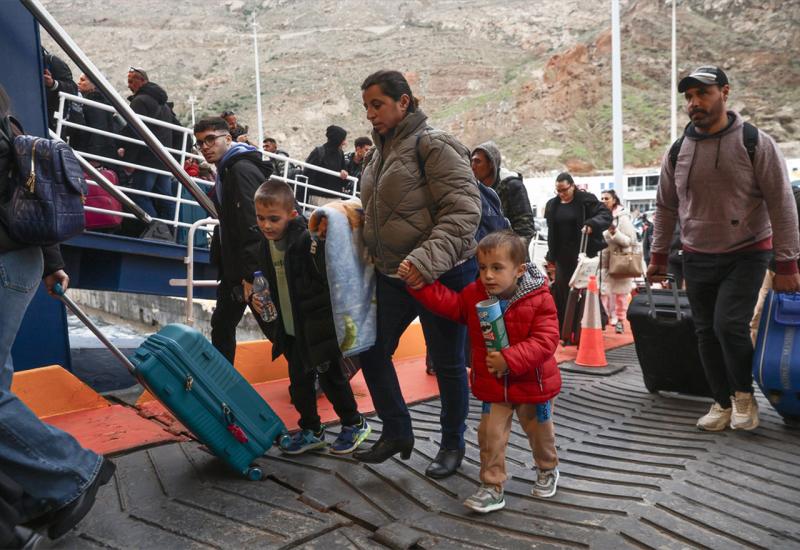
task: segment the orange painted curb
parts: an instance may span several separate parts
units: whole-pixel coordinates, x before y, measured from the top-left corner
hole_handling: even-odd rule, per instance
[[[437,380],[435,376],[426,375],[424,357],[416,358],[396,359],[394,363],[405,401],[410,404],[439,396]],[[288,378],[255,384],[254,388],[265,400],[290,430],[297,430],[299,415],[291,402],[288,390]],[[187,429],[158,401],[150,401],[139,406],[141,416],[163,425],[165,430],[178,436],[190,435]],[[360,412],[366,414],[374,412],[374,406],[361,371],[351,379],[350,384]],[[318,413],[323,423],[338,423],[338,417],[329,401],[323,394],[317,401]]]
[[[11,391],[21,399],[38,417],[42,419],[73,412],[105,408],[110,407],[109,403],[102,397],[72,374],[58,365],[53,365],[14,373]]]
[[[239,343],[236,348],[235,367],[251,384],[255,384],[288,377],[288,365],[282,354],[275,361],[271,361],[272,353],[272,343],[267,340],[258,340]]]
[[[83,446],[99,454],[110,454],[168,442],[185,440],[185,438],[170,433],[161,425],[139,416],[136,410],[120,405],[115,405],[102,409],[79,411],[48,418],[45,422],[70,434]]]

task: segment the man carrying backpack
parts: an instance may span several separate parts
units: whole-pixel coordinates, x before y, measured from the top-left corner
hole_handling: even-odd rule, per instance
[[[776,265],[774,288],[777,292],[800,292],[797,261],[800,256],[800,237],[797,230],[797,213],[783,157],[772,137],[744,122],[738,113],[725,109],[730,87],[726,74],[716,66],[702,66],[678,82],[678,91],[684,94],[688,114],[691,120],[682,137],[662,162],[653,243],[648,278],[666,275],[668,254],[676,221],[680,220],[686,288],[693,314],[701,359],[715,402],[708,413],[697,421],[698,429],[721,432],[729,425],[734,429],[752,430],[758,426],[758,408],[753,393],[751,368],[753,347],[749,332],[749,324],[764,275],[773,252]]]
[[[226,121],[220,117],[210,117],[198,121],[194,127],[197,148],[207,162],[216,164],[217,172],[215,185],[210,194],[217,208],[220,225],[215,230],[211,245],[212,262],[218,266],[220,283],[217,289],[217,303],[211,319],[211,339],[214,346],[233,364],[236,350],[236,328],[244,313],[245,308],[243,284],[252,282],[254,272],[259,269],[259,250],[263,238],[257,227],[255,212],[254,195],[260,184],[268,179],[272,172],[272,163],[262,160],[261,152],[254,146],[242,142],[234,143]]]

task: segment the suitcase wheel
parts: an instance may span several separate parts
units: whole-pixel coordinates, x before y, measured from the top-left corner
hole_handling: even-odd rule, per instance
[[[288,438],[291,436],[286,432],[282,432],[276,436],[273,443],[275,447],[280,447],[280,444],[284,437]]]
[[[263,475],[262,470],[258,467],[250,467],[246,473],[247,479],[251,481],[257,481],[262,479]]]

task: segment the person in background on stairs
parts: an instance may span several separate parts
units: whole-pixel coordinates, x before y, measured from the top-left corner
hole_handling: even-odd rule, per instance
[[[702,365],[715,401],[708,413],[697,421],[697,428],[708,431],[721,431],[727,428],[751,430],[759,425],[758,406],[753,393],[752,363],[754,350],[749,326],[768,264],[774,253],[776,273],[772,283],[776,292],[800,292],[798,261],[800,255],[797,210],[783,156],[772,137],[745,122],[737,112],[726,109],[731,87],[727,75],[717,66],[701,66],[679,81],[678,92],[683,94],[690,121],[682,137],[672,145],[662,161],[658,191],[654,236],[647,278],[658,279],[667,273],[668,256],[675,223],[680,220],[686,290],[693,315]]]

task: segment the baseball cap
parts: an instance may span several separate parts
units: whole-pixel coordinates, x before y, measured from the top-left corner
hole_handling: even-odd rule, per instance
[[[720,68],[713,66],[702,66],[695,69],[687,76],[680,80],[678,87],[678,93],[684,93],[689,87],[699,85],[716,85],[723,86],[729,84],[727,76]]]

